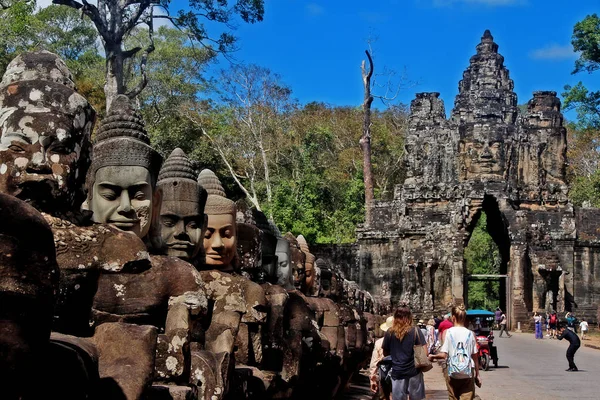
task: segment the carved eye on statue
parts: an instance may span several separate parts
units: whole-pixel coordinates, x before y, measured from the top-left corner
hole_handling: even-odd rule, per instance
[[[12,144],[8,146],[9,147],[7,148],[16,153],[21,153],[25,152],[25,149],[19,145],[16,144]]]
[[[136,200],[140,200],[141,201],[146,199],[146,194],[142,191],[136,191],[134,196],[132,197]]]
[[[198,225],[196,221],[190,221],[189,223],[188,221],[187,227],[190,229],[198,229]]]
[[[161,217],[161,222],[163,226],[167,227],[171,227],[175,226],[176,222],[175,218],[168,216],[165,216]]]
[[[115,190],[108,188],[102,188],[99,192],[100,196],[105,199],[109,201],[112,201],[116,200],[119,196],[119,192],[118,194]]]
[[[67,155],[72,153],[73,149],[69,145],[62,143],[58,144],[57,144],[50,147],[49,152],[60,155]]]

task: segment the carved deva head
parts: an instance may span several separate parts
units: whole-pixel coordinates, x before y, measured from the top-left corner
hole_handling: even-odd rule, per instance
[[[305,283],[305,262],[306,256],[302,251],[295,236],[291,232],[287,232],[283,237],[289,244],[289,248],[291,260],[291,264],[293,275],[293,283],[296,290],[301,290]]]
[[[90,160],[90,137],[95,119],[95,111],[84,97],[77,93],[72,76],[65,63],[55,54],[45,51],[20,54],[9,64],[0,84],[0,192],[13,195],[32,204],[35,208],[51,214],[78,210],[84,200],[84,183]]]
[[[158,178],[157,187],[162,191],[162,202],[160,216],[161,247],[169,256],[178,257],[188,261],[196,259],[202,247],[205,223],[204,210],[207,197],[207,191],[197,182],[195,173],[191,162],[183,151],[177,147],[171,154],[162,166]]]
[[[220,181],[211,170],[205,169],[199,174],[198,181],[200,184],[208,193],[205,211],[208,218],[207,227],[204,238],[205,263],[207,268],[212,269],[216,269],[227,272],[232,271],[234,267],[234,260],[236,257],[237,235],[236,222],[236,208],[235,203],[231,200],[227,199],[223,188]]]
[[[276,283],[288,290],[293,290],[295,286],[294,282],[293,265],[291,250],[291,245],[289,241],[282,237],[278,237],[277,240],[275,253],[277,257],[277,279]]]
[[[17,391],[23,388],[38,371],[39,363],[36,359],[43,351],[48,342],[50,335],[55,297],[58,290],[59,274],[52,231],[40,213],[28,204],[14,197],[0,193],[0,352],[2,360],[0,364],[0,382],[3,394],[9,398],[20,398]]]
[[[315,256],[309,252],[308,244],[306,240],[303,235],[298,235],[297,240],[298,244],[305,256],[305,275],[304,286],[302,290],[305,295],[310,295],[314,292],[316,284],[316,272],[314,263],[315,261]]]
[[[95,222],[112,224],[120,229],[133,232],[140,238],[144,238],[148,235],[152,222],[158,220],[161,199],[160,190],[154,190],[162,159],[160,155],[152,148],[141,117],[135,110],[129,99],[123,95],[118,95],[113,102],[107,116],[102,121],[98,130],[93,148],[93,159],[88,178],[88,203]]]

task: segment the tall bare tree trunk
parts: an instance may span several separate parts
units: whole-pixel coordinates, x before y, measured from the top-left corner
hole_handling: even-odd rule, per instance
[[[371,105],[373,101],[373,97],[371,94],[371,78],[373,74],[373,63],[372,58],[368,50],[365,51],[369,62],[369,68],[367,69],[365,60],[362,61],[361,68],[364,89],[363,112],[363,133],[359,142],[363,152],[363,175],[365,191],[365,225],[368,226],[372,223],[372,205],[374,198],[373,175],[371,157]]]
[[[112,102],[117,95],[125,93],[123,72],[124,57],[121,42],[118,43],[105,43],[106,55],[106,81],[104,89],[106,100],[106,109],[108,110]]]

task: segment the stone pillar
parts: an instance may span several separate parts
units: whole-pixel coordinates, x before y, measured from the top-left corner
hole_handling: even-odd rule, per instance
[[[527,317],[527,311],[524,296],[524,269],[527,263],[525,262],[526,252],[526,248],[524,244],[518,243],[513,243],[510,248],[510,257],[508,269],[507,288],[507,317],[510,329],[515,326],[518,321],[523,322]]]

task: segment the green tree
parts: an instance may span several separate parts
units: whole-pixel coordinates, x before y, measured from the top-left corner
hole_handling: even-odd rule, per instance
[[[499,274],[501,259],[498,247],[489,234],[487,229],[487,214],[482,210],[479,219],[474,228],[467,246],[464,253],[468,274]],[[492,310],[499,306],[499,281],[473,281],[469,282],[468,293],[468,307],[472,308]]]
[[[33,16],[35,8],[35,1],[31,0],[3,0],[0,4],[0,71],[4,71],[9,63],[15,55],[22,51],[27,50],[34,44],[36,35],[31,35],[31,32],[36,32],[37,24]]]
[[[173,16],[170,0],[153,1],[147,0],[98,0],[97,5],[89,3],[85,0],[81,2],[74,0],[53,0],[54,4],[63,5],[78,10],[92,21],[101,37],[106,61],[106,72],[104,89],[108,108],[116,95],[127,94],[131,99],[140,94],[148,82],[146,68],[149,55],[155,50],[154,37],[154,23],[156,19],[165,19],[186,33],[190,39],[198,45],[206,47],[215,52],[228,53],[235,49],[235,38],[231,32],[223,32],[219,35],[210,34],[204,22],[230,28],[238,16],[243,22],[252,23],[262,21],[264,10],[264,0],[199,0],[189,1],[189,10],[180,10]],[[128,88],[126,84],[126,65],[135,55],[140,55],[140,69],[141,77],[136,86]],[[148,40],[146,46],[137,46],[129,48],[124,45],[127,39],[140,26],[145,26]],[[161,11],[155,13],[155,8]]]
[[[591,73],[600,68],[600,17],[596,14],[586,16],[583,20],[576,23],[574,27],[571,43],[575,52],[580,52],[579,58],[575,62],[575,67],[572,73],[575,74],[582,72],[586,72]],[[600,91],[589,91],[581,81],[574,86],[567,85],[563,94],[565,109],[575,109],[578,116],[578,124],[580,128],[591,128],[600,129]]]

